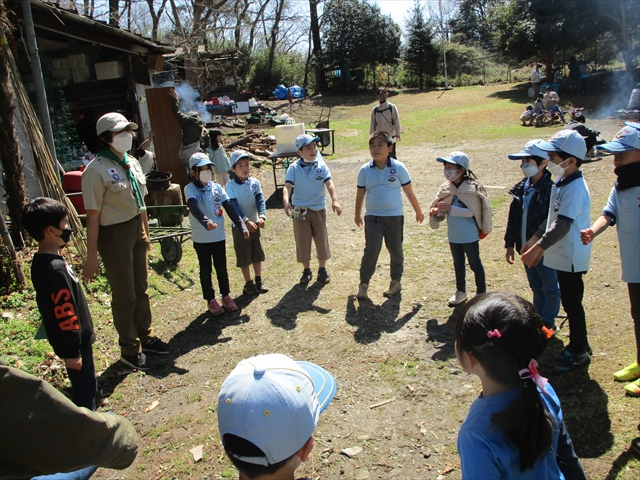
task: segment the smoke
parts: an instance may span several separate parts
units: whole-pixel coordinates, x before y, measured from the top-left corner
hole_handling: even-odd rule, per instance
[[[605,76],[603,82],[607,92],[600,97],[596,111],[589,116],[596,118],[602,118],[616,115],[616,111],[627,108],[631,93],[639,80],[625,70],[623,71],[615,71],[610,74]]]
[[[207,111],[206,107],[201,100],[201,96],[199,91],[185,82],[180,84],[179,84],[174,87],[179,97],[179,102],[180,110],[184,113],[197,112],[204,123],[211,123],[212,119],[212,115]]]

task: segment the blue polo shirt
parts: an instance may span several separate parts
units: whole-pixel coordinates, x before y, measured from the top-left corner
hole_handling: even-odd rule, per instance
[[[257,223],[260,215],[266,216],[266,208],[260,183],[258,180],[252,177],[248,177],[246,182],[242,182],[237,177],[226,184],[226,192],[231,202],[234,206],[243,220],[247,220]]]
[[[187,201],[192,198],[196,199],[198,206],[208,219],[217,224],[217,228],[208,230],[189,212],[189,219],[192,231],[192,241],[195,243],[211,243],[225,240],[225,235],[223,211],[222,204],[229,199],[221,185],[211,182],[200,188],[192,182],[184,188],[185,196]]]
[[[326,164],[323,160],[317,159],[312,162],[306,162],[301,157],[290,166],[286,172],[285,181],[294,185],[294,190],[291,202],[295,207],[305,207],[309,209],[318,211],[326,209],[325,194],[325,182],[331,179],[331,174]]]
[[[365,203],[366,211],[365,215],[382,216],[403,216],[403,208],[402,187],[412,182],[411,178],[405,166],[400,162],[390,157],[385,167],[382,171],[375,166],[375,161],[372,160],[361,167],[357,177],[357,187],[362,188],[366,190],[366,198]]]
[[[622,281],[629,283],[640,283],[640,247],[638,239],[640,238],[640,187],[634,187],[623,190],[618,190],[614,187],[610,193],[608,201],[602,212],[603,216],[612,218],[611,225],[616,225],[619,244],[622,269]]]

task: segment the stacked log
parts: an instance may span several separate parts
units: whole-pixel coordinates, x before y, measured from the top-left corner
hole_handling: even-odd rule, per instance
[[[239,138],[225,145],[225,150],[230,153],[231,151],[241,149],[247,151],[256,156],[267,157],[275,152],[276,141],[274,137],[267,135],[263,130],[254,130]]]

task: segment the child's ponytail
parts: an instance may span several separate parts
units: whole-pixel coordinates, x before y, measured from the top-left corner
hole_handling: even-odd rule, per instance
[[[482,366],[487,375],[493,380],[510,388],[519,387],[518,395],[504,410],[493,415],[491,419],[500,429],[506,438],[520,453],[520,470],[525,471],[533,467],[535,463],[550,447],[552,439],[552,419],[545,409],[537,387],[544,386],[537,372],[535,359],[542,353],[548,337],[548,332],[534,306],[518,296],[495,292],[478,295],[468,302],[458,316],[456,323],[456,348],[460,357],[463,352],[471,354]]]

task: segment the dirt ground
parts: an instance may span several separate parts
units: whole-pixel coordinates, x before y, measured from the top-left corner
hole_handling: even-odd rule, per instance
[[[387,300],[382,295],[388,284],[388,255],[383,251],[370,286],[371,303],[360,303],[355,297],[365,234],[353,224],[356,175],[367,154],[363,153],[329,162],[344,214],[328,213],[329,234],[333,256],[328,263],[331,284],[298,285],[301,267],[296,263],[292,229],[275,196],[271,168],[261,168],[258,173],[270,207],[263,238],[267,253],[263,276],[271,291],[256,298],[238,297],[239,312],[214,318],[204,312],[192,247],[185,243],[185,257],[175,270],[165,266],[155,251],[152,260],[152,306],[157,333],[174,347],[169,359],[154,358],[161,367],[149,373],[124,374],[116,362],[118,356],[107,309],[97,315],[98,334],[105,339],[96,344],[100,387],[104,402],[102,409],[125,415],[135,424],[141,439],[138,459],[125,471],[99,470],[95,479],[234,478],[235,472],[225,457],[219,439],[216,413],[217,397],[222,381],[241,359],[263,353],[278,352],[320,364],[334,374],[339,386],[334,400],[322,415],[315,434],[316,444],[311,458],[297,473],[316,479],[461,479],[456,444],[458,430],[481,386],[477,378],[464,373],[455,359],[453,329],[456,312],[445,303],[455,290],[453,270],[445,229],[431,230],[427,224],[417,225],[409,203],[405,201],[405,269],[402,294]],[[625,397],[621,385],[612,381],[610,373],[632,360],[619,354],[633,352],[626,286],[620,280],[620,262],[612,229],[596,240],[592,261],[592,271],[586,278],[585,300],[591,343],[596,353],[589,368],[563,377],[552,372],[552,355],[562,347],[568,328],[562,329],[541,360],[541,371],[551,381],[562,399],[568,428],[590,478],[639,478],[640,463],[624,452],[637,432],[638,400]],[[510,201],[506,191],[521,178],[518,162],[507,161],[506,154],[521,150],[523,140],[468,141],[461,137],[454,145],[429,143],[415,147],[398,146],[398,156],[411,173],[413,188],[425,213],[444,176],[435,158],[456,149],[468,152],[472,169],[487,187],[494,206],[494,232],[481,242],[481,255],[487,274],[488,288],[531,297],[522,264],[506,265],[502,240]],[[584,165],[584,173],[592,193],[592,221],[598,216],[614,180],[611,156]],[[241,293],[242,281],[230,244],[227,252],[233,294]],[[607,119],[592,122],[608,139],[620,128]],[[531,136],[550,137],[558,128],[531,129]],[[203,459],[195,463],[188,450],[203,444]],[[363,450],[352,458],[340,452],[347,447],[359,447]],[[473,291],[472,275],[468,269],[469,291]]]

